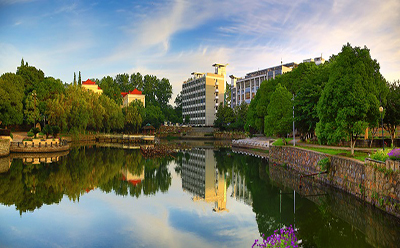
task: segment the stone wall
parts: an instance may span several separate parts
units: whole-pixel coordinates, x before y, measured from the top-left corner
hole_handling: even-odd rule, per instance
[[[384,163],[368,160],[362,162],[354,159],[337,156],[331,156],[317,152],[295,147],[280,147],[272,146],[269,151],[270,159],[270,164],[285,164],[289,167],[305,175],[321,172],[321,169],[318,163],[322,158],[330,157],[330,166],[328,174],[322,174],[314,176],[316,180],[333,186],[358,197],[361,199],[381,208],[387,212],[400,217],[400,172],[392,170],[389,162],[389,170]]]
[[[0,157],[9,155],[10,151],[10,140],[8,139],[1,139],[0,137]]]

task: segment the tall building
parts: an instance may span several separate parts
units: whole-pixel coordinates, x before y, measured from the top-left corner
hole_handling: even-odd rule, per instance
[[[248,73],[246,75],[244,78],[239,78],[232,75],[230,76],[231,80],[231,107],[233,108],[238,105],[239,105],[243,102],[249,103],[254,97],[262,82],[266,80],[274,79],[276,76],[281,75],[292,70],[293,68],[297,67],[297,63],[291,62],[293,63],[289,63],[269,68]]]
[[[183,120],[187,116],[189,116],[191,125],[206,126],[212,126],[216,117],[214,117],[220,103],[223,104],[226,78],[226,65],[220,64],[214,64],[215,73],[204,73],[192,72],[193,76],[182,84],[182,110]]]

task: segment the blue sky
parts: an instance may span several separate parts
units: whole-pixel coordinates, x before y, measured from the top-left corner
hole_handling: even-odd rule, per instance
[[[0,73],[15,72],[22,58],[30,64],[42,69],[46,75],[58,78],[65,82],[72,82],[74,72],[82,71],[82,79],[93,78],[101,78],[108,75],[114,76],[119,73],[130,73],[139,72],[143,75],[150,74],[169,79],[173,87],[173,100],[180,91],[182,82],[188,78],[193,71],[213,72],[212,63],[229,63],[227,70],[228,75],[242,76],[251,71],[278,65],[282,59],[283,63],[297,62],[322,55],[327,59],[333,54],[337,54],[343,45],[349,42],[354,46],[367,46],[371,51],[371,56],[379,61],[382,75],[390,81],[400,79],[400,0],[394,0],[352,0],[318,1],[306,0],[290,1],[280,0],[252,1],[232,0],[210,1],[206,0],[126,1],[0,0]]]

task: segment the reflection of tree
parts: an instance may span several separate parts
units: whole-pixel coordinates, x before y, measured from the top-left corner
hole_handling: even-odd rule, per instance
[[[173,158],[164,158],[144,160],[139,151],[126,151],[121,149],[103,148],[90,149],[82,147],[72,149],[68,155],[56,163],[48,164],[23,164],[21,160],[17,159],[13,160],[10,170],[5,173],[0,173],[0,202],[7,206],[15,205],[21,214],[27,211],[33,211],[45,204],[51,204],[60,202],[64,194],[72,201],[78,200],[81,195],[95,188],[99,188],[106,192],[110,192],[114,190],[117,195],[129,195],[139,197],[142,193],[146,195],[155,194],[157,191],[166,192],[171,184],[171,175],[166,166]],[[126,168],[133,174],[137,174],[145,169],[145,178],[144,182],[135,186],[121,180],[121,168]]]

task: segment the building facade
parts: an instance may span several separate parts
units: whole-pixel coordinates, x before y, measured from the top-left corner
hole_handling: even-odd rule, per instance
[[[184,121],[187,115],[191,121],[188,124],[200,126],[212,126],[216,117],[215,114],[220,104],[224,102],[224,97],[226,77],[226,65],[218,64],[214,64],[215,73],[200,73],[194,72],[192,73],[193,77],[190,78],[182,84],[182,113]]]
[[[239,78],[232,75],[230,76],[231,80],[231,107],[233,108],[238,105],[244,102],[249,104],[251,100],[255,97],[256,93],[260,86],[263,81],[266,80],[274,79],[276,76],[281,75],[292,70],[293,68],[297,67],[297,63],[291,62],[293,63],[289,63],[252,72],[246,74],[245,78]]]
[[[142,94],[142,92],[136,89],[132,90],[134,91],[122,92],[121,91],[121,95],[123,99],[123,103],[122,107],[127,107],[132,101],[137,100],[142,102],[144,108],[145,106],[145,95]]]
[[[83,82],[82,83],[82,87],[88,90],[90,90],[96,93],[101,94],[103,93],[103,90],[94,82],[89,79]]]

